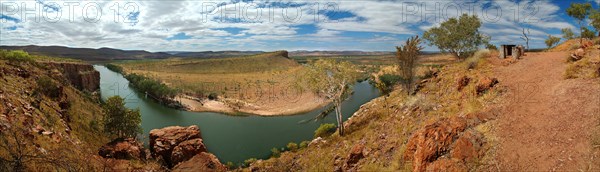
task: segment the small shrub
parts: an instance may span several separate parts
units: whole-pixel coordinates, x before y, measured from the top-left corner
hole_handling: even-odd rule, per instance
[[[236,167],[234,163],[230,161],[225,164],[227,168],[231,170],[231,169],[235,169]]]
[[[218,94],[213,92],[214,93],[210,93],[208,96],[208,99],[211,100],[217,100],[218,98]]]
[[[307,148],[310,142],[308,141],[302,141],[299,145],[299,147],[300,149]]]
[[[60,89],[56,82],[53,81],[50,77],[46,76],[43,76],[36,80],[37,84],[36,92],[41,93],[51,98],[58,98],[60,95],[61,94]]]
[[[495,45],[487,43],[486,46],[485,44],[486,49],[491,50],[497,50],[497,47]]]
[[[287,150],[294,152],[298,150],[298,144],[293,142],[291,142],[287,144]]]
[[[332,123],[324,123],[326,124],[321,124],[319,128],[316,130],[315,131],[314,138],[321,137],[327,137],[334,133],[335,132],[337,127]]]
[[[90,128],[94,130],[95,131],[99,131],[100,129],[100,125],[97,120],[91,120],[89,123]]]
[[[466,62],[466,65],[467,69],[475,69],[482,59],[490,56],[490,51],[486,49],[482,49],[484,50],[480,50],[474,53],[472,57],[468,58],[465,62]]]
[[[382,93],[386,94],[392,91],[393,86],[397,83],[398,83],[403,80],[402,79],[401,76],[397,75],[387,74],[382,74],[384,75],[380,75],[379,78],[380,83],[377,83],[376,86]]]
[[[582,46],[578,43],[571,45],[570,49],[568,50],[573,50],[578,49]]]
[[[423,67],[420,73],[421,76],[418,78],[423,79],[425,79],[432,78],[436,72],[437,71],[439,71],[436,68],[432,67]]]
[[[244,166],[247,167],[251,165],[253,163],[257,161],[257,159],[255,158],[250,158],[244,161]]]
[[[0,58],[3,59],[7,60],[10,62],[8,63],[23,62],[32,62],[34,61],[32,56],[30,56],[27,52],[20,50],[17,50],[13,51],[2,51],[2,53],[0,53]]]
[[[281,151],[277,148],[272,148],[271,151],[272,155],[271,153],[271,157],[277,158],[281,155]]]

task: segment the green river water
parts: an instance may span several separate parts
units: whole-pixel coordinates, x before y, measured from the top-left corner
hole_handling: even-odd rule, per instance
[[[217,113],[205,112],[190,112],[177,110],[165,107],[149,99],[145,99],[143,94],[137,93],[128,86],[128,81],[120,74],[109,70],[103,66],[95,65],[95,69],[100,72],[101,80],[100,85],[102,98],[105,99],[111,96],[119,95],[125,99],[127,108],[140,108],[144,140],[147,140],[149,130],[172,126],[185,126],[196,125],[200,128],[204,142],[209,152],[215,154],[223,163],[231,161],[237,164],[247,159],[252,158],[264,159],[270,156],[270,150],[275,147],[280,148],[284,147],[290,142],[299,142],[312,139],[315,130],[321,123],[335,123],[335,116],[330,114],[321,121],[301,123],[318,115],[324,108],[305,113],[289,116],[264,117],[260,116],[234,116]],[[344,119],[349,118],[363,104],[379,96],[379,91],[367,82],[363,81],[354,85],[354,94],[342,104]]]

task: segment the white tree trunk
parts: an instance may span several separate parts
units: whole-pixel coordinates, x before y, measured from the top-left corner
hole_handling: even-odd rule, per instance
[[[344,130],[343,119],[341,109],[341,103],[339,102],[337,103],[335,103],[335,109],[336,117],[338,125],[338,129],[340,136],[343,136],[344,134]]]

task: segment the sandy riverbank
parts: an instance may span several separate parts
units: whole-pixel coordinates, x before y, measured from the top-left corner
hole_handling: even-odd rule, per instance
[[[230,98],[221,98],[217,100],[199,99],[184,95],[177,96],[176,100],[180,100],[183,105],[187,107],[189,111],[200,112],[215,112],[231,114],[237,114],[241,113],[246,114],[251,114],[263,116],[268,116],[291,115],[307,112],[326,106],[329,102],[313,94],[303,94],[293,100],[287,99],[265,100],[261,100],[253,102],[244,101]]]

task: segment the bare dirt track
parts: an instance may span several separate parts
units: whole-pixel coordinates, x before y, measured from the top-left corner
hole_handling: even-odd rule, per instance
[[[497,170],[502,171],[600,171],[600,148],[594,146],[592,141],[597,135],[596,131],[600,122],[600,79],[563,79],[563,74],[567,65],[564,60],[568,53],[564,52],[548,52],[546,53],[530,53],[517,63],[506,66],[498,65],[494,71],[495,76],[499,79],[501,86],[507,89],[503,105],[497,113],[497,128],[496,132],[499,144],[496,152]]]

